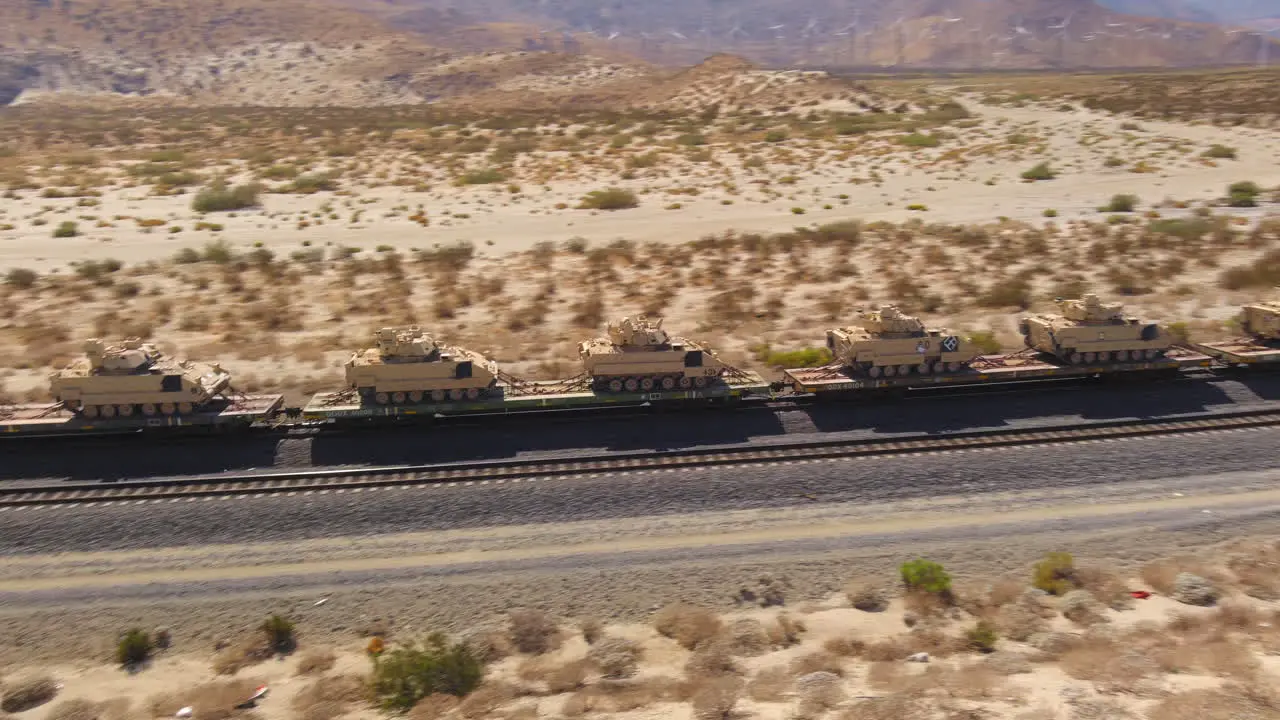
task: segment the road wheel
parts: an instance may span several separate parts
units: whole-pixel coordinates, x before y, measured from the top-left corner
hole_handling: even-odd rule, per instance
[[[882,368],[883,375],[886,377],[895,377],[897,374],[897,367],[890,365]]]
[[[384,392],[377,392],[374,396],[375,402],[380,405],[386,405],[390,402],[390,398],[388,394]]]
[[[639,388],[639,383],[638,378],[630,377],[625,380],[624,385],[627,392],[636,392]]]
[[[1111,353],[1107,351],[1103,351],[1098,353],[1098,362],[1103,362],[1101,363],[1109,362],[1111,358]]]
[[[1077,352],[1072,352],[1068,357],[1069,364],[1076,365],[1081,365],[1084,361],[1084,357],[1081,353]]]
[[[160,411],[163,415],[167,416],[171,416],[175,413],[177,409],[174,403],[162,403],[160,406]]]
[[[431,390],[431,400],[438,403],[443,402],[446,398],[446,392],[441,389]]]
[[[98,406],[90,405],[82,407],[82,414],[87,418],[96,418],[100,415],[100,410]]]
[[[645,377],[640,380],[640,387],[642,391],[648,392],[653,390],[655,385],[654,379],[650,377]]]
[[[911,374],[913,367],[912,365],[905,365],[899,365],[898,372],[899,376],[907,376]]]
[[[1116,351],[1116,361],[1121,362],[1125,362],[1129,361],[1129,352],[1124,350]]]
[[[699,377],[694,378],[694,384],[696,388],[701,389],[706,387],[708,382],[706,377],[702,376],[697,376]]]
[[[455,402],[459,401],[463,399],[465,395],[465,391],[462,389],[453,389],[449,391],[449,396],[450,400]]]
[[[926,361],[920,364],[917,368],[917,372],[921,375],[929,375],[933,373],[934,367],[932,363]]]
[[[423,391],[414,391],[408,392],[408,399],[410,403],[414,404],[418,404],[422,402],[423,398]]]
[[[116,406],[112,405],[104,405],[100,407],[100,413],[102,417],[107,418],[112,418],[116,416]]]
[[[693,379],[687,376],[681,376],[678,381],[679,387],[686,390],[693,386]]]
[[[1097,359],[1096,353],[1092,352],[1085,352],[1084,355],[1084,360],[1085,364],[1094,364]]]
[[[661,378],[661,386],[663,390],[668,391],[673,390],[677,383],[676,378],[669,376]]]
[[[141,411],[144,416],[151,417],[157,415],[157,409],[156,404],[146,403],[141,405]]]
[[[468,400],[474,401],[478,399],[480,395],[480,390],[477,388],[470,388],[466,390],[466,396]]]
[[[189,402],[183,402],[178,404],[177,409],[179,413],[184,415],[192,413],[194,409],[193,405]]]
[[[614,393],[618,393],[622,391],[623,387],[623,383],[621,379],[616,378],[609,381],[608,386],[609,390]]]
[[[869,367],[867,371],[868,375],[873,378],[878,378],[883,374],[883,370],[880,366],[876,366],[872,365],[874,366]]]
[[[131,404],[122,404],[117,407],[117,411],[120,417],[132,417],[135,412],[135,407]]]
[[[1156,359],[1159,355],[1160,351],[1153,349],[1149,349],[1145,351],[1145,357],[1148,361],[1152,361]]]
[[[407,399],[407,395],[403,392],[395,392],[392,396],[392,400],[394,404],[401,405],[405,403]]]

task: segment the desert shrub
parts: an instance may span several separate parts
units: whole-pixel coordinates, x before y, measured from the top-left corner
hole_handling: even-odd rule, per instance
[[[271,650],[278,653],[289,653],[296,648],[295,624],[287,618],[273,613],[260,626],[260,630],[264,637],[267,647]]]
[[[23,268],[13,268],[6,273],[5,278],[5,284],[14,287],[21,289],[28,289],[34,286],[39,276],[35,271]]]
[[[237,186],[233,188],[228,187],[225,181],[217,180],[198,192],[192,202],[192,210],[203,213],[212,212],[229,211],[256,207],[259,203],[260,186],[252,183]]]
[[[1129,194],[1115,194],[1111,199],[1107,205],[1102,208],[1103,212],[1124,213],[1133,212],[1138,204],[1140,199],[1135,195]]]
[[[1228,187],[1228,193],[1227,204],[1232,207],[1255,207],[1257,204],[1257,197],[1261,192],[1261,188],[1254,182],[1247,181],[1234,183]]]
[[[458,178],[457,184],[462,185],[473,185],[490,184],[502,182],[506,179],[504,174],[499,170],[495,168],[484,168],[466,172]]]
[[[78,224],[73,221],[62,221],[53,232],[53,238],[67,238],[79,236]]]
[[[994,626],[986,621],[979,621],[965,632],[965,639],[968,647],[973,650],[986,653],[994,651],[998,635]]]
[[[883,612],[888,608],[889,598],[883,590],[875,586],[859,583],[852,583],[845,587],[845,594],[852,607],[865,612]]]
[[[1051,180],[1057,177],[1056,173],[1047,162],[1042,162],[1027,170],[1020,174],[1023,179],[1035,181]]]
[[[785,700],[787,691],[791,687],[793,680],[791,673],[783,666],[774,666],[762,669],[753,676],[746,686],[746,691],[751,698],[758,702],[781,702]]]
[[[1219,144],[1215,144],[1202,153],[1202,157],[1214,159],[1231,159],[1233,160],[1237,158],[1237,152],[1235,148]]]
[[[784,129],[774,129],[766,132],[763,138],[765,142],[774,143],[785,141],[789,136],[788,132]]]
[[[467,645],[460,643],[450,644],[442,633],[433,633],[421,644],[397,648],[385,653],[375,661],[370,687],[372,694],[385,710],[406,711],[428,695],[445,694],[461,697],[470,693],[479,686],[484,674],[483,664],[473,655]]]
[[[790,647],[799,644],[802,636],[808,629],[802,621],[785,614],[779,614],[773,622],[766,626],[766,632],[772,645],[778,648]]]
[[[147,713],[142,717],[163,718],[172,718],[182,707],[192,707],[192,717],[216,720],[227,720],[234,717],[246,717],[238,709],[262,682],[259,678],[242,678],[205,683],[180,692],[166,692],[150,697],[147,703]]]
[[[935,135],[914,132],[897,138],[899,143],[908,147],[917,148],[930,148],[939,146],[941,142],[940,138]]]
[[[52,677],[45,675],[36,675],[22,678],[5,685],[3,696],[0,700],[0,710],[15,713],[23,712],[48,702],[54,698],[58,691],[58,686]]]
[[[578,623],[584,639],[589,645],[597,642],[604,635],[604,623],[598,618],[591,617],[583,619]]]
[[[119,640],[116,651],[116,659],[119,664],[127,666],[136,666],[148,660],[154,650],[154,646],[151,636],[145,631],[135,628],[127,631]]]
[[[977,299],[977,303],[984,307],[993,308],[1016,307],[1020,309],[1028,309],[1031,303],[1030,285],[1026,280],[1020,277],[994,281]]]
[[[942,594],[949,593],[951,588],[951,579],[941,564],[920,558],[904,563],[900,566],[900,575],[905,587],[911,591],[921,591],[933,594]]]
[[[366,697],[366,690],[360,678],[349,675],[345,676],[318,678],[297,692],[290,701],[293,711],[293,720],[330,720],[345,715]]]
[[[634,192],[620,188],[608,188],[610,189],[592,191],[583,197],[578,207],[580,209],[607,210],[630,209],[638,206],[639,200]]]
[[[587,661],[599,670],[604,677],[619,679],[630,677],[636,673],[643,650],[638,643],[624,638],[606,637],[593,644],[586,656]]]
[[[325,173],[314,173],[297,176],[286,188],[287,192],[299,194],[312,194],[324,191],[335,191],[338,187],[337,182],[333,176]]]
[[[1048,218],[1054,218],[1058,217],[1059,213],[1056,209],[1047,209],[1042,212],[1042,216]]]
[[[817,672],[823,672],[843,677],[845,672],[843,662],[839,656],[825,651],[816,651],[797,656],[792,659],[789,665],[789,671],[796,676],[801,676]]]
[[[447,716],[458,707],[460,701],[456,696],[438,693],[424,698],[414,705],[406,717],[410,720],[438,720]]]
[[[1000,342],[996,339],[993,331],[976,331],[969,334],[968,341],[975,346],[984,354],[994,354],[999,352],[1002,348]]]
[[[101,720],[109,716],[110,710],[106,703],[99,703],[81,698],[75,698],[62,701],[50,707],[44,716],[44,720]]]
[[[741,673],[741,667],[733,656],[727,643],[719,642],[711,642],[702,645],[695,649],[689,657],[684,668],[687,678],[694,681],[726,675],[737,675]]]
[[[313,675],[324,674],[333,668],[337,658],[333,651],[327,648],[309,650],[299,658],[296,670],[298,675]]]
[[[727,646],[731,654],[738,656],[757,656],[765,654],[770,648],[772,643],[768,633],[763,623],[755,618],[740,618],[733,621],[725,631],[722,640]]]
[[[707,144],[707,140],[705,136],[697,133],[689,133],[678,136],[675,141],[679,145],[690,147],[701,146]]]
[[[739,678],[731,676],[721,676],[713,679],[703,684],[693,695],[691,702],[695,719],[700,720],[731,720],[734,716],[734,711],[742,691],[743,681]]]
[[[221,264],[227,263],[234,259],[234,255],[230,245],[225,240],[217,240],[205,243],[200,255],[201,260]]]
[[[537,610],[528,609],[511,612],[508,619],[509,637],[513,646],[520,652],[530,654],[542,654],[552,650],[559,646],[560,634],[559,629],[555,623],[546,613]]]
[[[833,357],[830,351],[826,347],[812,348],[805,348],[789,351],[773,351],[765,347],[762,360],[771,367],[789,368],[808,367],[818,367],[831,362]]]
[[[1054,595],[1063,595],[1077,587],[1073,557],[1070,553],[1062,552],[1050,552],[1034,566],[1032,585],[1037,588]]]
[[[1156,233],[1174,236],[1187,241],[1198,240],[1213,231],[1213,224],[1210,220],[1203,218],[1166,218],[1151,221],[1148,225],[1149,230]]]
[[[653,621],[654,628],[661,635],[673,639],[683,647],[691,650],[710,641],[719,635],[723,628],[722,622],[716,613],[708,609],[682,603],[676,603],[664,607],[655,614]]]

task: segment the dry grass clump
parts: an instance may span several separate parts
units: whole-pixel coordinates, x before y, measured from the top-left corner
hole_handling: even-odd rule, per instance
[[[1162,720],[1263,720],[1280,717],[1280,694],[1273,683],[1264,678],[1256,677],[1243,682],[1231,683],[1218,688],[1203,688],[1179,693],[1163,699],[1148,711],[1147,717]]]
[[[858,657],[864,654],[867,648],[867,643],[859,639],[847,637],[837,637],[829,639],[823,643],[823,650],[834,655],[842,657]]]
[[[471,719],[483,718],[490,715],[503,705],[513,701],[519,694],[518,689],[511,684],[499,681],[485,683],[477,689],[464,697],[457,707],[456,712],[459,717]]]
[[[883,612],[888,608],[889,602],[888,594],[880,588],[860,583],[852,583],[845,587],[845,594],[852,607],[865,612]]]
[[[786,614],[780,614],[770,623],[766,625],[765,629],[771,643],[776,648],[791,647],[801,642],[801,636],[808,630],[803,621],[792,617]]]
[[[844,663],[841,658],[826,651],[815,651],[798,656],[792,660],[789,666],[790,672],[797,677],[817,672],[824,672],[843,677],[845,673]]]
[[[508,630],[511,643],[518,652],[529,654],[542,654],[560,647],[561,635],[557,625],[546,613],[536,610],[518,610],[510,613]]]
[[[336,662],[336,656],[330,648],[319,648],[310,650],[302,654],[298,661],[296,671],[298,675],[316,675],[323,674],[332,669]]]
[[[454,695],[437,693],[426,696],[417,702],[409,711],[406,716],[410,720],[439,720],[453,711],[460,703],[460,699]]]
[[[890,695],[886,696],[858,700],[838,716],[839,720],[922,720],[935,717],[934,711],[927,702],[917,697],[905,695]]]
[[[1234,577],[1235,582],[1245,594],[1263,600],[1271,601],[1280,599],[1280,540],[1246,548],[1244,552],[1230,556],[1225,565]]]
[[[1172,595],[1174,591],[1178,574],[1189,573],[1219,582],[1224,580],[1223,573],[1194,559],[1183,557],[1157,560],[1142,567],[1140,574],[1141,580],[1156,591],[1164,595]]]
[[[23,712],[48,702],[58,694],[58,685],[52,677],[47,675],[33,675],[20,678],[10,683],[5,683],[3,696],[0,700],[0,710],[14,713]]]
[[[107,703],[94,702],[81,698],[75,698],[61,701],[50,707],[44,716],[45,720],[108,720],[108,718],[120,718],[127,709],[127,698],[124,708],[114,707]]]
[[[820,716],[827,711],[833,709],[845,700],[846,695],[839,676],[828,672],[814,672],[797,678],[795,686],[799,699],[797,718],[812,718]]]
[[[1140,681],[1161,674],[1161,668],[1151,657],[1127,643],[1120,643],[1105,637],[1086,636],[1065,652],[1060,659],[1060,667],[1069,677],[1092,682],[1101,693],[1133,693]]]
[[[586,660],[606,678],[619,679],[631,677],[636,673],[644,649],[637,643],[626,638],[605,637],[594,644],[587,653]]]
[[[351,675],[318,678],[297,692],[291,701],[294,720],[332,720],[347,713],[367,697],[366,686],[362,679]]]
[[[728,647],[731,653],[738,656],[752,657],[762,655],[768,652],[772,644],[772,640],[763,623],[754,618],[739,618],[731,623],[725,630],[721,639]]]
[[[708,609],[681,603],[676,603],[663,608],[654,616],[653,625],[656,631],[663,636],[673,639],[686,649],[692,650],[717,638],[723,632],[723,623],[717,614]]]
[[[172,718],[179,709],[190,706],[193,710],[193,716],[202,720],[227,720],[237,715],[237,707],[245,702],[262,683],[261,679],[251,678],[236,679],[210,682],[179,692],[167,692],[156,695],[149,699],[147,705],[152,718]]]
[[[694,716],[698,720],[731,720],[743,689],[743,682],[741,678],[730,676],[712,678],[700,686],[694,693],[691,700]]]
[[[593,644],[603,636],[605,631],[604,624],[599,618],[590,617],[579,620],[579,627],[585,641],[589,644]]]
[[[216,654],[212,662],[213,671],[219,675],[234,675],[244,668],[261,663],[271,658],[274,654],[264,636],[256,634],[243,639],[220,651]]]
[[[755,674],[746,685],[746,692],[750,698],[758,702],[781,702],[785,700],[793,681],[793,673],[785,666],[773,666],[762,669]]]
[[[1049,627],[1047,620],[1055,614],[1054,610],[1046,605],[1041,595],[1031,592],[1022,592],[1016,600],[1001,607],[996,616],[996,626],[1002,636],[1015,641],[1025,641],[1033,635],[1046,631]]]
[[[742,670],[725,644],[721,643],[711,643],[700,647],[691,654],[684,668],[687,678],[695,682],[710,678],[731,675],[740,675]]]

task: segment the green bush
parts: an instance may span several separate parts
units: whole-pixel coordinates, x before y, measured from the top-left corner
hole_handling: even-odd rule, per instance
[[[127,631],[118,643],[116,657],[118,663],[125,666],[135,666],[146,662],[150,657],[154,649],[153,641],[148,633],[137,628]]]
[[[970,334],[968,338],[968,342],[976,347],[984,354],[997,354],[1002,348],[1000,342],[995,338],[994,331],[977,331]]]
[[[1036,181],[1051,180],[1057,177],[1056,173],[1047,162],[1043,162],[1020,174],[1023,179]]]
[[[273,614],[263,622],[260,628],[270,649],[278,653],[289,653],[296,648],[295,626],[293,622],[286,618],[277,614]]]
[[[901,564],[900,573],[903,582],[908,590],[921,591],[933,594],[945,594],[950,592],[951,586],[951,579],[941,564],[920,558]]]
[[[477,185],[498,183],[505,181],[505,175],[499,170],[495,168],[485,168],[467,172],[460,176],[456,183],[460,185]]]
[[[287,186],[287,192],[299,194],[312,194],[324,191],[331,192],[337,190],[338,186],[336,181],[331,175],[322,173],[300,175]]]
[[[173,255],[175,264],[191,264],[199,262],[201,259],[200,253],[192,248],[183,248]]]
[[[72,221],[62,221],[53,232],[53,238],[67,238],[79,236],[78,224]]]
[[[766,142],[775,143],[785,141],[788,137],[788,132],[783,129],[775,129],[769,131],[764,135],[764,139]]]
[[[1215,144],[1202,153],[1202,157],[1216,159],[1231,159],[1233,160],[1237,158],[1237,152],[1235,148],[1219,144]]]
[[[1103,208],[1104,212],[1124,213],[1133,212],[1138,204],[1140,199],[1135,195],[1129,194],[1116,194],[1111,199],[1108,205]]]
[[[206,187],[197,193],[192,202],[192,207],[197,213],[229,211],[256,207],[259,203],[260,186],[252,183],[229,188],[224,181],[219,180]]]
[[[970,649],[985,653],[994,652],[998,636],[994,627],[988,621],[983,620],[978,622],[965,633],[967,645]]]
[[[234,257],[230,245],[224,240],[210,241],[205,244],[200,256],[203,261],[212,262],[222,264],[230,262]]]
[[[1153,232],[1177,237],[1183,240],[1192,241],[1198,240],[1213,231],[1213,223],[1209,220],[1202,218],[1168,218],[1155,220],[1148,224],[1148,229]]]
[[[33,270],[22,268],[15,268],[8,271],[5,276],[5,284],[14,287],[21,289],[28,289],[35,285],[39,275]]]
[[[1056,209],[1047,209],[1042,212],[1042,216],[1048,218],[1054,218],[1058,217],[1059,213]]]
[[[935,135],[912,132],[914,133],[902,136],[898,140],[899,143],[906,146],[916,148],[927,148],[936,147],[941,144],[940,138]]]
[[[447,694],[460,697],[468,694],[478,687],[483,678],[484,666],[466,645],[461,643],[449,644],[443,634],[433,633],[422,645],[398,648],[375,658],[371,689],[379,704],[386,710],[403,712],[411,708],[424,697],[434,694]]]
[[[629,190],[618,188],[608,188],[610,189],[592,191],[583,198],[579,205],[579,209],[609,210],[627,209],[637,207],[639,202],[635,193]]]
[[[1064,552],[1050,552],[1034,566],[1032,583],[1034,587],[1054,595],[1063,595],[1078,587],[1072,554]]]
[[[772,367],[788,368],[809,367],[818,367],[830,363],[834,357],[826,347],[806,348],[789,351],[772,351],[766,346],[760,354],[763,362]]]
[[[703,135],[695,133],[687,133],[676,138],[676,143],[685,146],[693,147],[694,146],[701,146],[707,144],[707,139]]]
[[[1261,189],[1255,182],[1238,182],[1229,186],[1228,191],[1228,205],[1232,207],[1255,207],[1257,204],[1257,196],[1261,193]]]
[[[1121,167],[1126,164],[1124,160],[1120,158],[1116,157],[1108,157],[1104,162],[1104,166],[1108,168],[1112,168]]]

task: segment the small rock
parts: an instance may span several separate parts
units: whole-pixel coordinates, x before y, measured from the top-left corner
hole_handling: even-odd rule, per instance
[[[1174,600],[1186,604],[1200,606],[1210,606],[1215,604],[1219,595],[1217,588],[1208,579],[1190,573],[1182,572],[1175,578],[1173,590],[1171,595]]]
[[[907,662],[928,663],[930,659],[928,652],[920,652],[911,655],[907,658]]]

